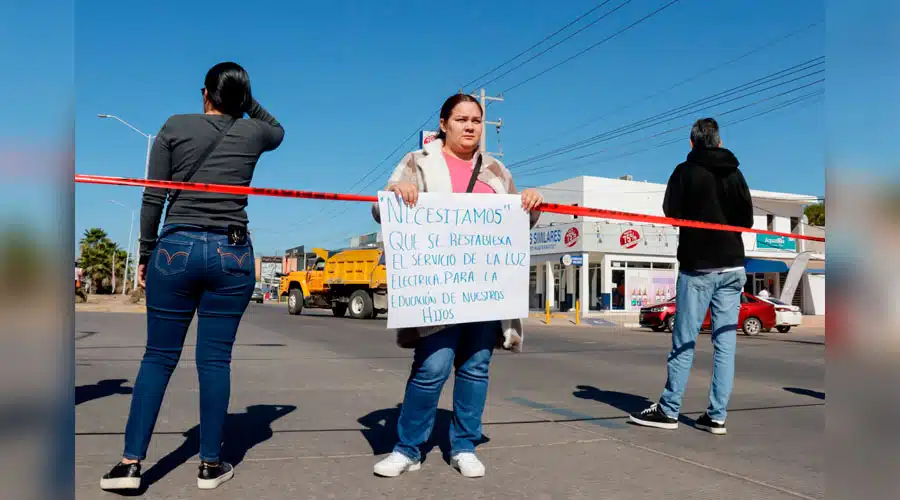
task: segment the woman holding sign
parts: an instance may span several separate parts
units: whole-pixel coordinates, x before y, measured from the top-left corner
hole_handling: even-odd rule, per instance
[[[395,477],[407,471],[420,469],[421,448],[432,432],[441,391],[452,369],[456,367],[453,399],[454,409],[450,431],[451,463],[464,477],[482,477],[485,473],[485,467],[474,453],[476,442],[482,438],[482,415],[487,397],[490,363],[494,348],[499,347],[516,352],[520,351],[523,331],[521,320],[499,320],[486,322],[399,329],[397,339],[399,346],[415,349],[414,360],[398,423],[399,440],[392,454],[375,465],[374,474],[386,477]],[[419,192],[516,194],[517,190],[510,173],[500,161],[478,151],[483,130],[483,109],[475,98],[466,94],[457,94],[445,100],[440,113],[440,131],[436,138],[421,150],[407,154],[396,168],[385,190],[395,193],[408,205],[415,206]],[[541,194],[532,188],[521,192],[522,208],[530,213],[530,221],[532,228],[541,214],[536,208],[544,201]],[[380,223],[379,207],[377,202],[373,208],[373,217]]]

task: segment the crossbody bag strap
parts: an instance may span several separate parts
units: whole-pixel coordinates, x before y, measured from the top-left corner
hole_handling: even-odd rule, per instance
[[[227,133],[237,120],[233,118],[219,134],[215,141],[212,142],[193,165],[181,182],[190,182],[190,180],[194,175],[205,163],[209,156],[221,143]],[[168,217],[169,212],[182,191],[179,189],[174,192],[169,200],[166,211],[166,216],[164,219]]]
[[[478,176],[480,172],[482,163],[482,156],[479,152],[478,154],[475,165],[467,188],[466,193],[471,193],[473,190],[477,181]]]

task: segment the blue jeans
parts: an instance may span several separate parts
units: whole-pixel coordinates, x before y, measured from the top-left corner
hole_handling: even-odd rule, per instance
[[[696,341],[707,311],[710,312],[714,358],[713,376],[709,391],[709,405],[707,411],[711,419],[724,421],[727,415],[727,407],[733,385],[737,327],[742,293],[746,280],[746,272],[741,271],[705,273],[682,270],[678,275],[676,296],[677,308],[672,336],[672,349],[668,358],[668,375],[666,385],[659,403],[662,410],[670,417],[677,418],[680,412],[683,394],[687,385],[693,360]]]
[[[450,428],[451,456],[464,452],[474,452],[476,442],[482,438],[482,416],[488,391],[489,367],[500,326],[498,321],[455,325],[423,338],[415,350],[414,360],[398,422],[398,433],[399,441],[394,450],[414,460],[421,460],[421,447],[429,438],[433,430],[439,398],[452,367],[456,367],[453,397],[453,416]]]
[[[130,412],[125,432],[124,458],[144,460],[167,386],[181,355],[186,334],[196,310],[198,316],[196,358],[199,381],[200,413],[200,459],[209,462],[219,461],[223,428],[230,397],[230,366],[233,346],[239,324],[255,287],[255,260],[251,242],[241,245],[229,245],[227,235],[198,229],[165,227],[147,265],[146,284],[147,318],[147,344],[133,392]]]

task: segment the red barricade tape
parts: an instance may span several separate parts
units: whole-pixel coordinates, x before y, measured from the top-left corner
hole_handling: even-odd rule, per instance
[[[133,186],[211,192],[242,195],[252,195],[308,199],[367,202],[377,202],[377,197],[373,196],[305,191],[285,189],[198,183],[192,183],[76,174],[74,178],[75,182],[96,184]],[[545,212],[628,221],[660,224],[683,227],[762,234],[813,241],[824,242],[824,237],[786,233],[686,220],[666,217],[550,203],[544,203],[538,208]]]

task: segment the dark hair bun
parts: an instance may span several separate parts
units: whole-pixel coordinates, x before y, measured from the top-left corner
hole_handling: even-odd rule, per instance
[[[241,66],[233,62],[223,62],[212,67],[208,72],[205,79],[205,84],[208,99],[214,108],[223,113],[239,118],[249,109],[252,102],[252,96],[249,75]]]

